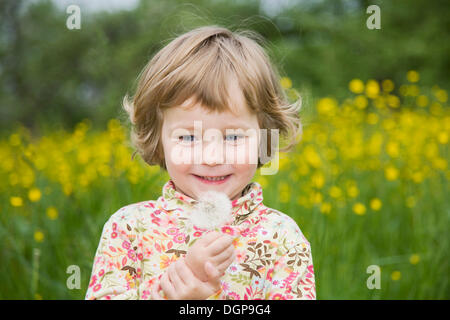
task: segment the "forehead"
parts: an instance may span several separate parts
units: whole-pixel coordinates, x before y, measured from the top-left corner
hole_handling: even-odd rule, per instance
[[[165,110],[164,111],[164,125],[171,129],[192,126],[195,121],[202,121],[203,128],[211,127],[218,128],[237,127],[244,128],[248,127],[249,129],[254,124],[257,117],[246,105],[245,102],[236,103],[229,108],[232,110],[214,111],[196,102],[192,98],[188,98],[182,105],[171,107]]]

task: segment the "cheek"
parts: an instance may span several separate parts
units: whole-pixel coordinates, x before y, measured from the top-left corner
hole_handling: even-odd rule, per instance
[[[248,155],[248,163],[257,165],[258,164],[259,150],[259,137],[256,135],[252,135],[247,139],[246,143],[246,147]]]
[[[233,167],[239,178],[245,180],[249,180],[253,177],[256,172],[258,163],[259,153],[259,140],[257,136],[249,136],[246,140],[244,144],[243,144],[237,148],[237,154],[243,156],[245,162],[235,162]],[[241,153],[239,149],[243,151]]]
[[[259,145],[258,140],[250,140],[248,149],[249,151],[249,163],[257,165],[258,164],[259,152]]]
[[[183,155],[182,157],[183,152],[178,148],[169,147],[164,149],[164,153],[166,165],[168,172],[170,175],[174,174],[181,174],[187,172],[191,167],[191,166],[188,161],[182,161],[188,159],[183,159]]]
[[[169,175],[173,180],[177,180],[177,181],[190,172],[191,166],[187,164],[177,164],[173,162],[166,158],[165,161],[166,161],[166,165],[167,171]]]
[[[244,143],[237,145],[226,145],[225,150],[225,155],[226,163],[230,164],[239,165],[250,165],[250,166],[258,164],[259,150],[257,140],[247,139]]]
[[[186,174],[190,172],[190,167],[189,165],[179,164],[170,164],[170,167],[168,164],[167,169],[167,170],[169,174],[171,177],[175,177],[180,176]]]
[[[179,167],[180,169],[185,168],[189,168],[190,164],[193,163],[192,150],[188,147],[181,145],[171,141],[166,141],[163,144],[164,155],[167,168],[172,167]]]
[[[236,177],[240,179],[247,180],[252,177],[253,177],[257,169],[257,164],[237,164],[233,165],[233,171]]]

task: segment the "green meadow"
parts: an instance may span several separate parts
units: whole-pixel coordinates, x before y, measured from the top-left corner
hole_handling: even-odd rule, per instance
[[[446,91],[436,86],[429,92],[421,92],[418,72],[411,70],[407,75],[408,81],[398,86],[399,96],[392,92],[398,87],[390,80],[364,82],[356,78],[349,82],[348,97],[342,101],[329,97],[312,100],[302,110],[303,132],[296,148],[288,153],[281,153],[269,164],[279,169],[275,175],[261,175],[259,169],[254,179],[263,186],[264,203],[293,217],[311,244],[318,299],[448,299],[448,235],[450,200],[448,196],[450,116]],[[93,130],[87,118],[76,125],[73,131],[63,130],[48,132],[38,137],[32,136],[24,126],[20,126],[0,140],[0,232],[2,269],[0,299],[83,299],[87,289],[94,256],[104,224],[111,214],[127,204],[158,198],[169,175],[155,166],[149,166],[138,157],[132,161],[128,127],[116,119],[111,119],[103,130]],[[282,84],[289,94],[296,94],[289,78],[282,78]],[[73,288],[73,268],[80,272],[80,288]],[[379,276],[377,285],[373,276]]]

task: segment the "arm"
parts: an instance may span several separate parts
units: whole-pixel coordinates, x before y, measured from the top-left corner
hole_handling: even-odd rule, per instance
[[[204,282],[197,278],[186,263],[184,258],[180,258],[169,266],[165,271],[160,280],[159,284],[155,284],[151,289],[151,298],[154,300],[161,300],[165,299],[174,300],[199,300],[208,299],[216,294],[220,288],[220,272],[209,262],[205,262],[205,272],[210,280]]]
[[[273,269],[268,271],[267,280],[271,282],[271,288],[266,294],[266,299],[272,300],[279,299],[287,299],[300,300],[309,299],[314,300],[316,299],[314,270],[310,244],[307,242],[301,242],[296,244],[288,250],[280,257],[276,259]]]
[[[139,292],[139,284],[141,277],[138,272],[137,254],[133,248],[136,246],[136,235],[132,233],[132,228],[127,224],[126,220],[121,221],[113,215],[104,225],[99,245],[95,254],[94,262],[87,292],[85,298],[86,300],[115,299],[119,299],[123,300],[128,299],[139,299],[142,293]],[[149,279],[157,282],[159,275],[155,275],[154,279]],[[145,298],[145,292],[142,297]]]
[[[93,267],[85,300],[104,299],[137,299],[135,264],[131,258],[135,253],[127,236],[127,232],[124,231],[123,226],[112,216],[104,225],[99,245],[95,254]]]

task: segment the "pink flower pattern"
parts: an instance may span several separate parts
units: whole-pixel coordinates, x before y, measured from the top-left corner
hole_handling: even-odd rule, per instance
[[[95,254],[91,276],[85,299],[150,299],[150,287],[159,280],[168,264],[185,255],[191,244],[208,231],[196,227],[189,223],[189,213],[197,201],[177,191],[173,181],[169,180],[162,188],[162,195],[156,200],[149,200],[125,206],[113,214],[104,225],[98,248]],[[232,201],[232,222],[218,229],[222,232],[239,237],[234,243],[236,248],[237,258],[226,271],[221,280],[222,290],[207,299],[251,299],[255,300],[272,299],[316,299],[315,280],[311,247],[309,243],[294,220],[283,212],[264,206],[261,186],[255,182],[251,182],[243,190],[240,198]]]

